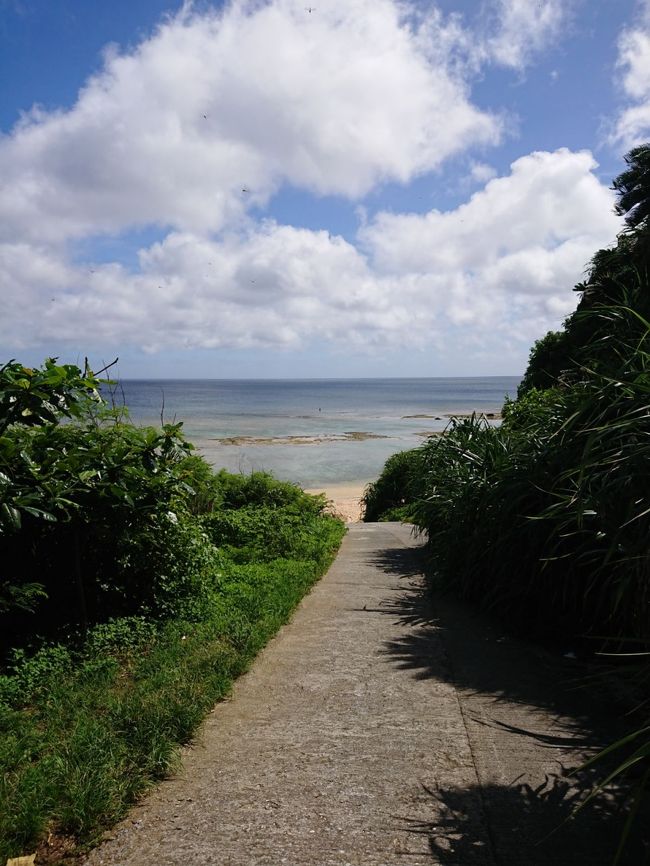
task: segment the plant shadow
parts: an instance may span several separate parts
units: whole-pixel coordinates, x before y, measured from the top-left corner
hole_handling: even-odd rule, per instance
[[[466,788],[422,789],[431,800],[431,822],[402,815],[402,830],[425,837],[432,861],[457,866],[498,866],[612,865],[628,811],[630,782],[608,788],[575,812],[612,767],[611,759],[577,770],[593,754],[633,728],[633,721],[625,716],[625,706],[594,675],[593,665],[511,636],[493,619],[446,595],[431,590],[423,576],[424,559],[421,547],[385,549],[373,554],[371,562],[382,571],[402,579],[376,609],[392,619],[396,632],[381,648],[389,663],[420,681],[430,679],[455,686],[476,770],[477,784]],[[640,866],[648,862],[648,821],[640,817],[620,859],[620,866]],[[641,813],[648,815],[647,795]]]
[[[593,779],[583,778],[579,781],[561,772],[546,776],[536,785],[521,781],[508,785],[489,784],[464,788],[431,788],[423,786],[423,792],[429,799],[432,816],[430,820],[398,818],[398,828],[411,836],[424,837],[427,850],[433,861],[444,866],[521,866],[610,866],[614,861],[625,816],[620,792],[594,798],[576,816],[575,809],[584,801]],[[619,866],[643,866],[647,861],[647,848],[636,832],[623,851]]]
[[[383,650],[396,666],[411,673],[418,680],[430,678],[448,681],[464,693],[488,696],[496,705],[501,701],[530,705],[552,712],[577,728],[584,727],[593,744],[593,735],[604,721],[608,734],[612,722],[619,717],[624,704],[612,700],[612,695],[604,689],[604,670],[589,662],[577,659],[563,649],[550,650],[538,644],[528,642],[511,634],[495,619],[448,594],[431,589],[425,578],[425,560],[422,547],[380,550],[372,559],[372,563],[387,573],[400,576],[403,580],[376,609],[406,628],[401,635],[385,643]],[[601,686],[600,692],[593,689],[594,681]]]

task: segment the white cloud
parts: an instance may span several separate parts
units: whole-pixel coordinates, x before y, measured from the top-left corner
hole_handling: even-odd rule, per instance
[[[406,14],[410,8],[389,0],[356,0],[352,4],[323,0],[314,14],[307,13],[302,0],[275,0],[269,4],[237,0],[219,14],[184,11],[130,53],[107,51],[103,70],[86,84],[71,110],[47,113],[34,108],[0,144],[0,223],[5,239],[32,237],[54,241],[145,224],[156,224],[186,231],[213,231],[235,223],[251,205],[263,205],[284,181],[320,194],[333,193],[359,199],[382,180],[407,181],[440,165],[445,158],[476,143],[496,143],[501,132],[497,119],[471,105],[464,84],[447,69],[441,57],[427,54],[419,31],[436,29],[437,13],[416,23]]]
[[[173,347],[295,347],[322,340],[345,346],[379,348],[440,344],[450,330],[475,353],[483,343],[502,340],[527,345],[548,328],[557,326],[576,301],[571,289],[596,249],[613,241],[621,221],[612,214],[613,194],[592,174],[597,165],[589,153],[560,150],[554,153],[533,153],[514,162],[510,175],[493,179],[457,210],[419,215],[382,213],[361,228],[357,245],[323,231],[310,231],[269,221],[229,233],[218,239],[189,232],[175,232],[140,253],[140,267],[134,273],[119,265],[97,265],[91,273],[45,251],[23,245],[7,246],[0,258],[6,265],[0,279],[26,302],[10,306],[0,323],[0,340],[14,345],[16,334],[29,332],[42,341],[61,339],[77,343],[81,333],[92,333],[95,341],[141,346],[153,351]]]
[[[615,130],[612,138],[615,143],[621,145],[626,152],[636,145],[645,143],[650,136],[650,102],[628,107],[622,111],[617,120]]]
[[[479,183],[485,183],[495,177],[497,173],[493,166],[479,162],[471,162],[470,175],[472,180]]]
[[[532,61],[534,56],[558,39],[566,25],[572,5],[568,0],[496,0],[496,25],[492,34],[487,37],[484,49],[492,61],[504,66],[520,70],[529,65]]]
[[[468,77],[481,71],[483,67],[494,63],[521,73],[536,60],[539,55],[566,36],[577,4],[581,0],[485,0],[477,19],[469,23],[463,15],[457,12],[445,18],[434,10],[420,29],[419,36],[429,55],[434,56],[448,68],[453,69],[462,77]]]
[[[618,51],[617,66],[620,88],[629,101],[627,106],[623,108],[617,117],[612,135],[613,142],[622,145],[626,150],[635,145],[644,142],[650,134],[650,14],[646,14],[640,21],[637,27],[624,29],[618,40]]]
[[[486,186],[454,211],[424,214],[364,214],[356,243],[327,233],[254,220],[282,184],[359,200],[384,181],[406,182],[438,168],[447,157],[500,139],[500,120],[471,103],[466,80],[478,65],[492,62],[520,70],[547,44],[564,19],[557,0],[497,0],[495,16],[481,33],[466,29],[460,17],[394,0],[322,0],[310,15],[301,0],[235,0],[221,12],[195,13],[188,7],[130,53],[108,50],[102,71],[87,82],[72,109],[46,113],[35,107],[0,143],[0,282],[5,303],[0,323],[0,340],[7,346],[78,342],[89,333],[95,344],[139,346],[148,349],[215,347],[297,347],[320,341],[371,348],[444,344],[450,332],[476,355],[489,341],[527,342],[558,322],[575,301],[570,289],[596,248],[613,240],[619,225],[611,213],[612,195],[593,176],[594,162],[589,153],[534,153],[513,163],[511,175],[498,178],[490,165],[469,161],[472,182]],[[71,257],[72,242],[149,225],[160,226],[162,241],[140,251],[139,268],[115,263],[78,266]]]
[[[521,158],[513,163],[510,175],[492,180],[467,203],[452,212],[432,211],[424,216],[381,214],[363,232],[362,237],[379,269],[388,272],[411,270],[434,272],[456,268],[462,264],[469,269],[523,250],[542,246],[546,249],[554,249],[577,238],[584,238],[587,256],[598,246],[613,240],[619,223],[612,213],[613,195],[591,174],[596,164],[590,153],[561,149],[553,153],[537,152]]]
[[[618,44],[618,53],[617,67],[623,69],[622,86],[625,93],[632,98],[639,99],[645,98],[650,92],[650,33],[642,30],[625,30],[620,37]]]

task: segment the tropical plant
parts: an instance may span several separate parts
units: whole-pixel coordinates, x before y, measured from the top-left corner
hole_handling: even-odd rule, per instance
[[[628,168],[614,180],[612,186],[618,195],[618,201],[615,208],[618,215],[625,216],[626,227],[634,232],[648,228],[648,218],[650,214],[650,144],[645,143],[637,146],[630,151],[624,158]]]
[[[406,451],[399,452],[389,457],[379,478],[375,482],[368,484],[363,494],[364,521],[369,522],[380,520],[408,520],[412,505],[418,498],[423,490],[422,483],[421,453],[418,448]]]
[[[518,395],[522,396],[532,388],[543,389],[551,387],[560,380],[564,372],[574,366],[571,356],[570,345],[566,331],[549,331],[545,336],[536,341],[531,351],[527,368],[525,374],[518,387]]]
[[[592,652],[615,654],[646,666],[642,681],[647,695],[650,636],[650,315],[649,239],[650,225],[650,145],[639,146],[626,156],[628,168],[612,184],[619,196],[616,210],[627,222],[614,247],[598,251],[591,260],[585,281],[575,288],[581,295],[577,310],[566,321],[562,331],[549,333],[535,344],[516,401],[505,401],[502,427],[496,431],[477,418],[454,422],[440,441],[428,441],[420,450],[421,484],[410,506],[415,522],[429,540],[429,554],[435,579],[467,598],[493,609],[512,626]],[[633,768],[641,773],[635,796],[639,800],[650,778],[650,748],[647,701],[640,704],[646,720],[629,736],[604,751],[603,758],[622,750],[623,759],[602,784]]]

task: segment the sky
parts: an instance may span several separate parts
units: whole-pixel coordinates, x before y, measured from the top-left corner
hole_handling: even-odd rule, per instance
[[[614,243],[622,222],[615,214],[611,181],[625,168],[624,154],[650,136],[650,0],[312,0],[243,0],[184,3],[171,0],[0,0],[0,359],[37,364],[50,355],[75,364],[88,357],[95,370],[117,356],[122,377],[228,378],[521,375],[532,343],[572,312],[578,299],[574,290],[595,250]]]

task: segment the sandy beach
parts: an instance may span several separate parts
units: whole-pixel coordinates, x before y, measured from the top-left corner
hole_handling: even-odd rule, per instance
[[[335,484],[325,487],[305,489],[308,494],[324,494],[330,503],[332,512],[341,518],[346,522],[353,523],[361,521],[362,508],[360,500],[368,482],[358,481],[344,484]]]

